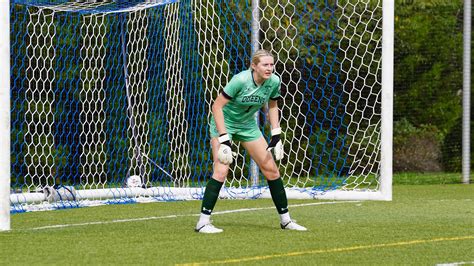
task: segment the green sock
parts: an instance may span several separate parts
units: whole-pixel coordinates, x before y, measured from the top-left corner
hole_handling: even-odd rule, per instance
[[[220,190],[224,182],[220,182],[212,178],[210,178],[210,179],[207,183],[205,191],[202,202],[201,213],[208,215],[212,213],[213,208],[214,208],[219,195]]]
[[[279,178],[275,180],[267,180],[272,198],[272,199],[279,214],[283,214],[288,212],[288,203],[287,199],[282,180],[283,179]]]

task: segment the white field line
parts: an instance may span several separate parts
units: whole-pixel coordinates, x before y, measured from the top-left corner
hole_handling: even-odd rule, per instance
[[[469,261],[471,262],[452,262],[446,263],[436,264],[436,266],[448,266],[463,265],[474,265],[474,261]]]
[[[53,229],[73,227],[110,224],[119,223],[134,222],[152,220],[168,219],[186,217],[196,217],[200,215],[199,213],[195,214],[180,214],[160,216],[156,216],[137,218],[123,219],[119,219],[107,221],[97,221],[80,223],[51,225],[45,226],[22,229],[12,230],[17,231],[25,231],[38,230]],[[212,215],[220,215],[236,213],[243,212],[248,212],[264,210],[272,209],[276,208],[273,205],[272,207],[248,208],[229,210],[213,212]],[[332,201],[330,202],[317,202],[301,204],[289,205],[290,208],[311,206],[320,205],[333,204],[352,203],[356,203],[360,201]]]

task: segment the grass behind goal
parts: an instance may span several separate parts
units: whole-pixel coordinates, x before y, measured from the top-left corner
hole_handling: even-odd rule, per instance
[[[168,265],[194,263],[213,264],[225,264],[229,263],[281,265],[350,264],[432,264],[474,261],[474,186],[451,184],[447,185],[398,185],[394,187],[394,200],[390,202],[376,202],[291,200],[291,215],[310,230],[306,232],[291,232],[278,229],[278,219],[271,200],[223,200],[218,202],[213,219],[216,225],[224,229],[224,233],[215,235],[204,235],[193,232],[200,201],[189,201],[120,205],[17,214],[12,216],[12,231],[0,233],[0,264],[141,264]]]

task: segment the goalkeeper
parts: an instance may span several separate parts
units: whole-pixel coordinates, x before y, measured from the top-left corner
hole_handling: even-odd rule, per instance
[[[280,224],[282,229],[304,231],[308,230],[291,220],[288,210],[287,198],[278,168],[270,151],[274,152],[275,160],[281,160],[284,155],[283,145],[280,139],[281,131],[279,123],[279,113],[277,100],[281,97],[280,92],[280,78],[273,73],[274,67],[274,56],[266,50],[258,50],[253,55],[250,69],[241,72],[233,77],[216,99],[212,107],[211,132],[211,142],[213,158],[213,175],[207,184],[202,203],[200,218],[194,231],[202,233],[219,233],[224,230],[215,227],[210,221],[210,217],[216,203],[221,188],[229,171],[229,166],[233,161],[233,155],[231,141],[239,141],[257,164],[267,180],[272,198],[280,217]],[[272,128],[271,132],[272,136],[268,145],[255,120],[255,113],[261,109],[268,101],[268,117]]]

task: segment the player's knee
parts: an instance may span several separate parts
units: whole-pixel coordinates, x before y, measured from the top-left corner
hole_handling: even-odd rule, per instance
[[[213,178],[221,182],[224,182],[227,176],[229,171],[229,167],[228,166],[217,162],[217,164],[215,161],[214,165]]]
[[[274,180],[280,177],[280,174],[278,169],[275,164],[274,166],[267,166],[261,169],[265,176],[268,180]]]
[[[267,177],[267,179],[272,180],[278,179],[280,176],[280,175],[279,171],[272,171]]]

